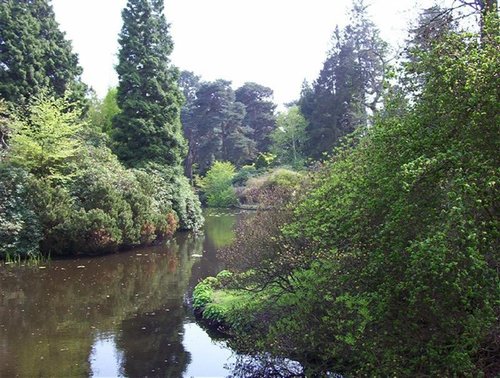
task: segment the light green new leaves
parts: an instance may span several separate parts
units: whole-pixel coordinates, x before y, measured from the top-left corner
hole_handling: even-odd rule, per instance
[[[80,119],[80,111],[71,108],[69,103],[64,99],[58,99],[42,96],[34,100],[26,116],[19,116],[15,118],[11,125],[12,130],[10,158],[11,162],[25,168],[38,177],[61,180],[69,174],[71,160],[76,154],[81,146],[81,142],[76,136],[82,129],[83,125]]]

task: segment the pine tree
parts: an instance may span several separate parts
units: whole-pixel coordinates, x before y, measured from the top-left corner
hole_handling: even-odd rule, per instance
[[[237,165],[241,165],[255,157],[255,142],[251,138],[251,129],[242,124],[246,113],[244,105],[235,101],[235,94],[231,87],[231,82],[223,80],[217,80],[213,82],[203,83],[197,92],[189,113],[185,117],[185,128],[190,130],[190,140],[193,156],[192,162],[198,164],[200,172],[205,173],[215,160],[228,161]]]
[[[183,100],[182,94],[178,87],[178,70],[171,66],[169,57],[174,47],[163,12],[163,0],[129,0],[122,14],[124,22],[119,41],[121,45],[117,70],[119,77],[117,101],[121,111],[113,120],[115,150],[120,159],[129,166],[140,166],[150,161],[162,165],[177,167],[181,165],[185,152],[185,141],[182,134],[180,118],[180,111]]]
[[[236,101],[242,103],[245,107],[246,115],[243,121],[244,126],[248,128],[252,131],[251,137],[256,143],[257,150],[260,152],[268,151],[271,144],[270,135],[276,126],[276,117],[274,113],[276,106],[272,101],[273,91],[269,88],[256,83],[248,82],[235,91]]]
[[[70,99],[83,101],[87,87],[81,82],[80,77],[82,70],[78,63],[78,56],[72,52],[71,44],[60,30],[52,7],[47,0],[7,0],[0,2],[0,96],[6,100],[24,106],[30,98],[47,91],[59,97],[63,97],[66,93]]]
[[[337,28],[333,36],[333,46],[324,64],[319,76],[311,87],[307,86],[303,87],[302,95],[299,103],[301,110],[308,122],[307,132],[309,139],[306,153],[313,158],[321,158],[323,153],[329,153],[342,137],[354,131],[356,127],[367,124],[369,112],[374,113],[377,109],[382,94],[385,65],[386,44],[380,39],[378,31],[373,22],[368,19],[365,7],[362,0],[355,3],[351,13],[351,19],[349,24],[343,31]]]

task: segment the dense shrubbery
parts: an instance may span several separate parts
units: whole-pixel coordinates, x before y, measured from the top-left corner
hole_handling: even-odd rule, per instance
[[[389,99],[385,111],[377,118],[373,127],[352,137],[318,176],[314,186],[300,202],[285,226],[272,229],[266,245],[259,244],[251,227],[241,231],[238,238],[249,241],[238,247],[235,253],[244,255],[260,249],[233,269],[251,269],[244,287],[266,283],[265,290],[277,290],[275,297],[260,297],[263,312],[254,315],[258,325],[249,332],[240,329],[243,345],[254,351],[268,350],[300,359],[314,372],[334,371],[353,375],[412,376],[495,375],[498,371],[498,281],[498,174],[498,94],[497,79],[499,55],[498,25],[496,18],[479,40],[476,35],[452,34],[412,63],[411,70],[421,75],[424,85],[412,94],[412,103],[398,94]],[[304,240],[307,250],[314,249],[318,257],[302,261]],[[245,315],[235,309],[226,316]],[[269,212],[269,224],[274,224],[273,215]],[[287,240],[292,246],[286,254]]]
[[[42,97],[34,102],[26,118],[20,117],[11,123],[13,134],[10,140],[11,149],[5,159],[0,164],[2,183],[0,189],[1,205],[0,219],[2,223],[0,253],[2,257],[19,255],[25,257],[41,253],[47,255],[91,254],[115,251],[119,248],[151,243],[156,240],[171,237],[178,228],[194,230],[199,229],[203,221],[199,202],[187,181],[179,172],[170,171],[159,166],[149,166],[142,169],[126,169],[102,142],[107,138],[100,138],[95,128],[89,128],[82,123],[79,113],[64,100]]]
[[[32,208],[26,203],[25,199],[31,195],[30,175],[22,169],[4,166],[0,163],[0,258],[8,258],[18,256],[26,257],[38,255],[38,244],[41,238],[41,228],[38,220]]]

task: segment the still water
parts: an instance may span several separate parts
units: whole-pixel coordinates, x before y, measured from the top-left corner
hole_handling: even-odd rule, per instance
[[[220,340],[214,340],[196,323],[189,305],[193,288],[200,279],[215,274],[221,269],[215,253],[216,249],[229,244],[234,237],[233,228],[240,214],[225,212],[206,213],[206,223],[204,235],[181,234],[167,244],[103,257],[52,261],[39,267],[17,267],[0,265],[0,377],[119,377],[161,376],[166,377],[218,377],[230,374],[228,368],[238,356]]]

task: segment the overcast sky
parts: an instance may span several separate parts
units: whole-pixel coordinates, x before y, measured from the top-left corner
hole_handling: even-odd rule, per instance
[[[347,11],[351,5],[351,0],[165,0],[165,13],[175,45],[171,58],[173,63],[181,69],[193,71],[206,80],[224,79],[232,81],[235,88],[247,81],[252,81],[271,87],[274,91],[275,101],[280,104],[297,99],[304,79],[312,82],[317,76],[330,46],[330,38],[336,25],[345,26]],[[78,54],[84,71],[83,80],[94,88],[102,98],[109,87],[118,84],[114,66],[117,61],[118,44],[117,39],[122,24],[121,11],[127,0],[52,0],[57,20]],[[432,4],[433,0],[367,0],[370,13],[385,39],[399,46],[405,38],[408,22],[416,17],[417,9]]]

